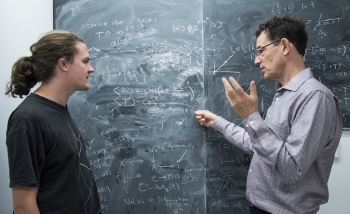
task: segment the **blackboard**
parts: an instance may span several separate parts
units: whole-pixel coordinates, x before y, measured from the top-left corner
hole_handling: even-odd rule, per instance
[[[220,77],[234,76],[245,90],[249,92],[249,81],[255,80],[258,89],[260,114],[264,117],[275,93],[276,82],[263,80],[260,70],[254,65],[256,37],[254,33],[260,23],[273,15],[291,13],[304,18],[309,36],[308,47],[304,58],[306,66],[311,68],[315,77],[330,88],[337,97],[341,106],[344,128],[350,128],[350,67],[349,62],[350,40],[350,0],[304,1],[297,0],[278,2],[267,0],[262,1],[206,0],[121,0],[117,1],[105,0],[54,0],[54,28],[68,30],[82,37],[87,43],[95,72],[90,76],[90,90],[73,94],[68,103],[68,108],[86,140],[87,151],[100,197],[102,213],[151,213],[158,214],[249,213],[249,203],[245,197],[247,173],[251,158],[234,147],[210,129],[201,128],[193,116],[196,109],[207,109],[237,124],[241,123],[226,100]]]

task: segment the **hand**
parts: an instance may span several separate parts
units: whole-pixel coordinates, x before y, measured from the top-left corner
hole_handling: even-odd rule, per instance
[[[206,127],[210,127],[212,126],[214,121],[217,117],[218,116],[209,111],[205,110],[197,110],[199,111],[195,111],[196,118],[200,124],[201,125]]]
[[[247,118],[249,115],[253,113],[258,111],[258,99],[255,82],[253,80],[250,84],[250,95],[244,92],[244,91],[238,83],[233,77],[230,77],[229,80],[233,86],[233,87],[230,85],[226,78],[222,78],[222,81],[224,85],[225,89],[225,93],[228,100],[232,108],[233,108],[237,115],[243,119]]]

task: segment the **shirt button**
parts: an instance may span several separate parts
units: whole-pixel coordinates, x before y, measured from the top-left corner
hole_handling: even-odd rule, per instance
[[[253,125],[254,123],[254,121],[252,121],[251,120],[250,125]]]
[[[276,98],[276,102],[278,99],[280,98]]]
[[[246,127],[249,127],[249,124],[246,124]]]
[[[252,172],[252,170],[249,170],[249,172]]]

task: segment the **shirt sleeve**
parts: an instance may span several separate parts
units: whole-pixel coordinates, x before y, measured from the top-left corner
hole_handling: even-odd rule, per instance
[[[40,176],[42,169],[44,165],[44,152],[42,144],[38,141],[35,135],[26,129],[22,129],[13,133],[8,136],[6,141],[8,153],[9,168],[10,176],[10,187],[21,186],[29,186],[38,187],[40,182]]]
[[[250,138],[250,137],[247,131],[241,127],[233,123],[231,123],[223,118],[219,116],[218,116],[214,122],[212,126],[212,128],[226,139],[232,144],[237,147],[241,150],[250,155],[254,154],[254,149],[251,143]]]
[[[243,123],[251,139],[255,151],[262,161],[276,169],[277,174],[282,181],[287,184],[294,184],[301,180],[305,175],[310,167],[321,154],[327,144],[331,139],[331,133],[335,126],[330,122],[335,120],[335,109],[333,104],[334,100],[328,100],[326,95],[319,91],[314,91],[305,96],[290,122],[291,129],[290,133],[285,141],[279,138],[275,132],[267,126],[258,113],[254,113],[244,120]]]

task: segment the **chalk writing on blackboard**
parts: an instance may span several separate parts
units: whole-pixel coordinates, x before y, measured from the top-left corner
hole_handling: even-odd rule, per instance
[[[350,128],[350,67],[349,62],[350,36],[349,1],[332,0],[322,1],[316,0],[310,1],[294,0],[286,2],[266,1],[251,1],[185,0],[116,1],[104,0],[96,1],[54,0],[54,28],[72,31],[87,41],[92,64],[95,70],[90,81],[91,88],[85,92],[78,92],[73,95],[68,104],[71,113],[86,141],[87,153],[98,189],[102,213],[167,213],[171,214],[194,213],[249,213],[249,203],[245,197],[247,173],[251,157],[235,148],[214,131],[201,128],[193,116],[196,109],[207,109],[237,124],[242,120],[236,116],[226,99],[221,78],[231,76],[236,78],[245,91],[249,92],[249,81],[256,80],[259,99],[259,112],[264,118],[275,93],[276,82],[264,80],[259,69],[254,64],[256,50],[254,33],[261,21],[273,15],[292,13],[303,18],[310,36],[304,59],[306,66],[311,68],[315,77],[329,88],[337,97],[342,110],[343,128]]]

